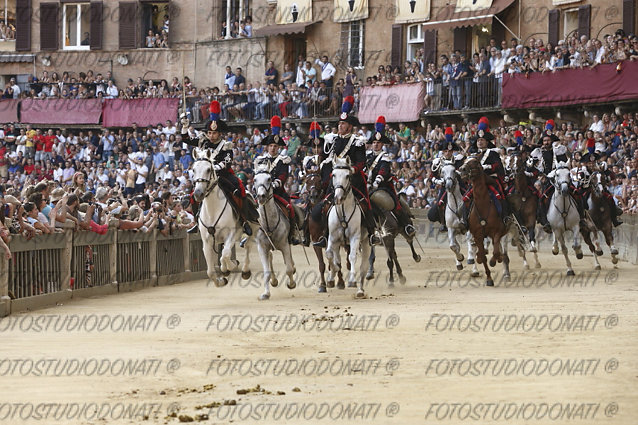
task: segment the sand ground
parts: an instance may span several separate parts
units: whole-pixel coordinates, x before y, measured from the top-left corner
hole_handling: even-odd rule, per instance
[[[316,293],[316,260],[309,250],[311,266],[307,265],[300,247],[295,249],[299,287],[289,291],[284,282],[272,290],[272,300],[257,301],[262,285],[255,277],[246,283],[235,274],[227,287],[215,289],[202,280],[97,298],[77,300],[52,308],[0,319],[0,423],[72,423],[93,424],[174,423],[191,418],[202,423],[364,423],[395,424],[520,423],[638,424],[638,267],[622,262],[614,269],[607,257],[601,260],[603,271],[593,272],[591,258],[573,262],[577,277],[565,279],[563,258],[541,253],[542,269],[524,272],[517,256],[512,259],[513,280],[507,284],[497,275],[495,288],[483,287],[483,278],[472,280],[466,271],[456,272],[448,249],[427,249],[420,264],[413,262],[405,245],[398,249],[407,282],[388,288],[384,253],[378,255],[376,279],[367,283],[367,299],[354,299],[354,289],[330,290],[328,294]],[[276,256],[276,267],[283,271],[280,255]],[[255,254],[253,271],[260,266]]]

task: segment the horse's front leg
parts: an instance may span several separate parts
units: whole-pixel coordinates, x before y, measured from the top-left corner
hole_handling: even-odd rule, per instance
[[[575,274],[572,268],[572,265],[570,260],[569,259],[567,246],[565,240],[565,233],[561,230],[559,230],[556,235],[556,238],[560,244],[561,249],[563,253],[566,262],[567,268],[567,275],[570,276],[574,276]]]
[[[334,249],[335,249],[335,245],[334,241],[330,235],[329,235],[326,249],[326,253],[325,257],[328,264],[327,283],[327,287],[334,287],[335,278],[334,277],[337,271],[334,258],[335,254]],[[343,284],[340,289],[343,289]],[[339,249],[338,245],[336,248]]]
[[[478,270],[477,265],[475,259],[477,250],[477,246],[474,242],[474,239],[471,233],[468,230],[466,233],[466,240],[468,252],[468,257],[467,261],[468,265],[472,265],[472,269],[471,276],[474,277],[478,277],[480,274]]]
[[[348,287],[357,287],[356,278],[356,262],[359,249],[360,241],[358,237],[356,237],[350,240],[348,257],[349,263],[349,272]],[[365,269],[365,261],[362,260],[362,264]]]
[[[291,248],[291,244],[285,243],[281,250],[283,259],[286,266],[286,273],[288,277],[288,281],[287,286],[289,289],[293,289],[297,286],[294,280],[294,274],[296,270],[294,265],[294,261],[292,257]]]
[[[220,269],[218,263],[219,256],[214,247],[214,238],[210,237],[207,233],[202,233],[200,228],[200,234],[202,234],[202,242],[203,250],[207,265],[207,275],[209,279],[209,283],[213,283],[217,287],[225,286],[228,282],[228,280],[220,274]]]
[[[493,238],[493,254],[491,258],[489,263],[491,267],[495,266],[498,261],[499,263],[503,261],[503,255],[501,250],[502,246],[501,242],[502,236],[498,234],[496,234]]]
[[[250,279],[251,275],[250,264],[250,253],[251,249],[252,241],[248,240],[246,244],[244,245],[245,253],[245,257],[243,265],[242,264],[241,277],[245,280]]]
[[[269,248],[265,247],[263,239],[259,239],[257,242],[257,247],[260,259],[262,263],[264,277],[264,291],[259,298],[261,300],[268,300],[270,297],[270,281],[272,272],[270,259],[269,258]]]
[[[370,280],[374,278],[374,263],[376,258],[374,245],[370,250],[370,254],[368,259],[369,267],[365,276],[365,280]]]
[[[456,238],[456,233],[454,228],[451,225],[448,229],[448,237],[450,249],[454,252],[455,256],[456,267],[459,271],[463,269],[462,261],[464,260],[464,257],[460,250],[460,246]]]
[[[325,270],[326,268],[323,256],[323,251],[321,247],[314,246],[313,248],[315,252],[318,262],[319,271],[320,277],[320,282],[318,290],[319,293],[323,293],[327,292],[327,287],[325,277]],[[333,284],[334,287],[334,281]]]
[[[357,298],[364,298],[365,295],[363,287],[364,283],[364,275],[366,267],[364,259],[369,256],[370,245],[364,241],[361,247],[362,255],[362,262],[360,270],[360,274],[359,285],[356,295]]]

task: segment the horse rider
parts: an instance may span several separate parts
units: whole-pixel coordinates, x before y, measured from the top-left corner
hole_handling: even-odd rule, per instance
[[[353,133],[353,126],[360,126],[359,120],[351,112],[354,102],[354,98],[347,95],[344,99],[338,125],[338,134],[331,139],[328,158],[321,163],[321,174],[323,186],[328,187],[331,182],[332,164],[332,159],[349,157],[354,171],[351,180],[353,193],[363,212],[363,223],[368,230],[370,245],[381,243],[379,237],[375,234],[376,228],[368,194],[365,170],[366,166],[366,138]],[[324,248],[327,244],[327,238],[325,234],[321,239],[313,244]],[[324,202],[331,202],[332,192]],[[323,208],[322,202],[314,207]]]
[[[183,143],[202,149],[208,149],[213,151],[213,166],[218,178],[219,185],[233,209],[238,215],[245,234],[251,237],[252,231],[249,222],[258,222],[258,213],[255,205],[251,197],[247,196],[245,187],[235,174],[231,167],[233,158],[233,142],[224,139],[223,132],[227,131],[227,124],[219,118],[221,108],[219,102],[214,100],[209,106],[210,116],[204,127],[205,131],[197,135],[189,129],[189,121],[184,113],[181,117],[181,132]]]
[[[305,156],[302,162],[302,169],[300,173],[300,178],[303,179],[310,174],[319,174],[321,163],[325,160],[326,156],[324,152],[324,138],[321,134],[321,126],[316,122],[312,122],[309,131],[308,144],[310,148],[309,154]],[[305,246],[309,246],[310,242],[310,237],[308,224],[308,220],[306,219],[303,226],[303,238],[302,242]],[[303,187],[302,192],[310,192],[307,181]],[[306,218],[311,212],[308,207],[310,206],[310,202],[307,202],[307,208],[305,212]],[[317,222],[322,222],[320,211],[317,217],[312,218]],[[316,188],[323,195],[323,187]]]
[[[464,164],[465,157],[461,152],[460,146],[454,141],[454,130],[450,127],[445,128],[445,140],[438,143],[437,147],[441,155],[433,160],[430,176],[431,180],[439,187],[439,193],[435,205],[429,210],[428,215],[429,220],[433,222],[441,222],[441,232],[447,231],[445,220],[445,210],[446,194],[445,183],[440,174],[445,162],[452,162],[457,170]],[[464,188],[460,188],[462,193],[465,191]]]
[[[590,182],[592,174],[599,172],[606,176],[609,182],[615,178],[614,173],[607,168],[607,163],[603,161],[597,162],[600,158],[600,154],[597,152],[591,153],[587,152],[580,158],[581,167],[578,168],[578,176],[580,184],[577,190],[580,196],[583,210],[588,208],[586,204],[591,187]],[[603,185],[603,189],[602,196],[608,204],[610,211],[611,219],[614,227],[618,227],[623,222],[617,218],[622,214],[622,209],[618,208],[613,198],[606,185]]]
[[[506,219],[511,213],[511,209],[505,197],[504,186],[505,171],[501,159],[499,152],[493,142],[494,137],[489,131],[489,122],[483,116],[479,122],[477,135],[472,139],[473,149],[476,153],[485,174],[492,178],[493,184],[488,185],[491,197],[492,197],[502,219]],[[474,191],[471,189],[464,195],[464,202],[469,202]],[[465,208],[464,215],[464,223],[467,223],[469,212],[469,208]]]
[[[266,147],[266,152],[255,158],[255,166],[267,166],[267,169],[271,176],[274,200],[287,212],[287,216],[290,224],[289,229],[289,243],[297,246],[300,242],[296,235],[297,231],[296,218],[295,209],[292,204],[290,195],[286,191],[284,186],[289,176],[291,159],[286,152],[286,144],[280,135],[281,125],[281,118],[278,116],[273,116],[271,120],[271,133],[260,143]]]
[[[559,162],[566,163],[570,160],[567,155],[567,149],[564,145],[560,144],[559,139],[553,132],[555,125],[554,121],[550,119],[546,122],[541,144],[531,152],[530,157],[527,164],[533,168],[536,176],[542,175],[546,176],[555,169]],[[548,222],[547,215],[549,204],[553,194],[554,187],[550,180],[546,178],[543,183],[541,197],[539,198],[538,215],[538,219],[545,232],[551,233],[551,227]],[[584,211],[580,197],[576,190],[575,186],[570,185],[570,191],[576,202],[579,215],[582,224],[584,217]]]
[[[416,232],[411,220],[411,214],[406,205],[401,203],[394,184],[395,178],[391,170],[392,158],[383,150],[384,144],[392,144],[391,140],[385,135],[385,127],[386,121],[384,116],[379,116],[375,124],[375,132],[369,140],[373,148],[366,153],[366,163],[368,171],[368,188],[372,194],[377,191],[382,190],[391,196],[394,202],[394,207],[392,211],[396,218],[399,226],[405,230],[406,235],[412,237]]]

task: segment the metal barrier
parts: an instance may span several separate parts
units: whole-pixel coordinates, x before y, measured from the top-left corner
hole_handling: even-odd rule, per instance
[[[205,257],[203,251],[203,242],[199,233],[189,235],[190,253],[190,270],[193,272],[207,272],[207,265]]]
[[[111,230],[105,238],[89,232],[79,232],[74,235],[73,242],[73,248],[71,266],[71,280],[70,289],[74,290],[99,286],[103,286],[111,283],[116,279],[111,273],[111,256],[112,246],[115,242],[116,231]]]
[[[151,262],[150,241],[152,234],[125,232],[118,232],[117,245],[117,283],[132,282],[136,282],[150,279],[152,275],[150,266]]]
[[[185,266],[183,248],[183,242],[185,238],[185,231],[181,231],[172,236],[158,236],[157,245],[157,254],[156,258],[157,264],[157,275],[160,276],[176,275],[176,274],[185,272]]]
[[[469,78],[464,78],[456,82],[452,82],[445,84],[439,79],[432,82],[426,83],[426,93],[429,98],[430,103],[429,108],[426,101],[425,112],[432,112],[469,109],[483,109],[500,107],[502,95],[502,79],[491,77],[484,77],[479,79]]]

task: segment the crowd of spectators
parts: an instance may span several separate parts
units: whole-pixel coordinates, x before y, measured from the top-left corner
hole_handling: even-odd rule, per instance
[[[190,197],[193,188],[191,172],[193,160],[189,147],[182,142],[180,131],[170,121],[156,127],[109,130],[70,131],[63,129],[34,129],[29,126],[19,129],[9,125],[0,130],[0,167],[2,206],[0,210],[0,232],[5,250],[11,234],[23,234],[29,238],[37,234],[79,229],[103,234],[110,228],[146,231],[156,228],[166,234],[180,228],[192,228],[195,224]],[[619,206],[628,214],[638,213],[638,113],[618,115],[606,112],[600,119],[596,114],[592,122],[582,129],[565,121],[556,130],[556,134],[569,151],[573,167],[577,167],[580,155],[591,147],[600,152],[615,176],[610,185],[610,190]],[[387,125],[386,134],[392,142],[384,148],[393,156],[392,168],[397,178],[397,189],[405,194],[412,208],[428,208],[436,198],[439,189],[430,178],[431,163],[440,153],[437,144],[444,139],[445,124],[411,128],[401,123],[397,126]],[[267,129],[250,128],[245,132],[230,132],[227,137],[235,143],[233,169],[251,191],[254,158],[264,151],[260,143],[268,133]],[[281,133],[288,146],[286,153],[292,158],[290,179],[284,184],[289,193],[300,193],[299,202],[304,204],[306,196],[300,176],[300,165],[308,150],[304,129],[295,127],[293,122],[285,121]],[[503,155],[516,146],[514,131],[522,130],[525,143],[535,145],[541,141],[542,125],[530,123],[510,126],[501,121],[493,124],[491,130]],[[476,132],[476,123],[470,123],[460,126],[452,125],[457,140],[463,151],[469,151],[471,138]],[[356,132],[370,138],[372,128],[362,125]],[[336,127],[325,125],[322,133],[336,133]]]
[[[0,22],[0,41],[11,40],[15,40],[15,36],[16,32],[14,25],[11,23],[4,24],[6,23],[3,21]]]
[[[231,23],[229,36],[228,38],[250,38],[253,36],[252,21],[251,16],[247,16],[245,19],[241,20],[234,19]],[[220,35],[220,39],[227,39],[227,21],[222,21],[222,26]]]

